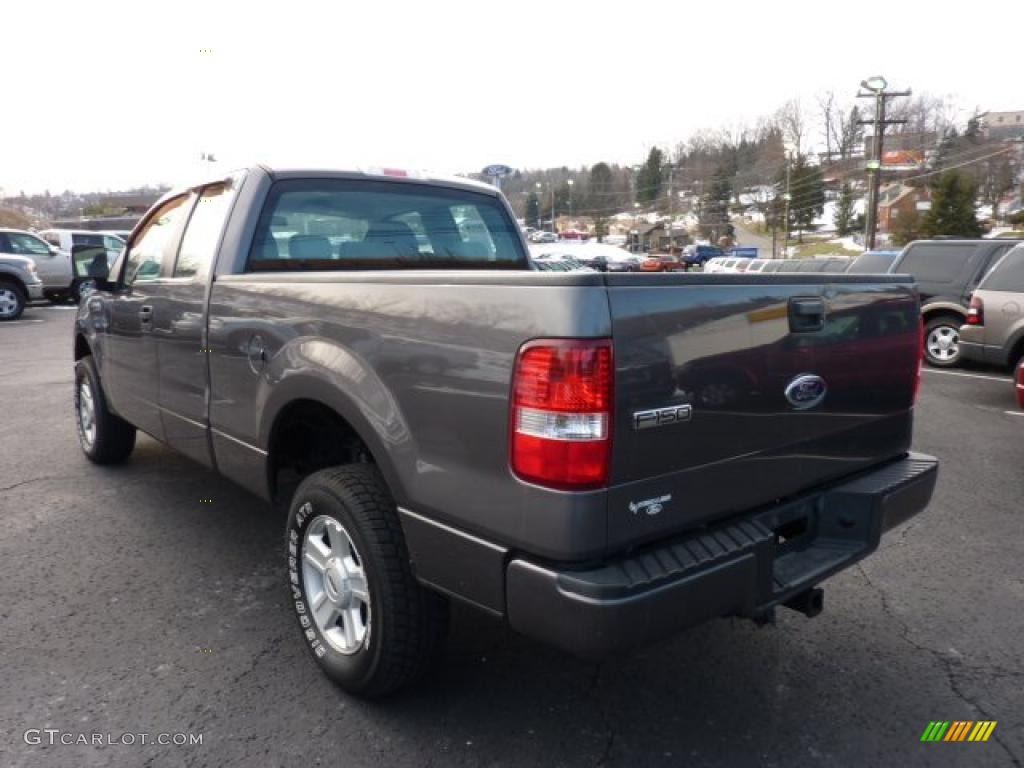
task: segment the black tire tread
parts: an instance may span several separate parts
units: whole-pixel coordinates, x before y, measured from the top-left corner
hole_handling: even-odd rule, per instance
[[[306,485],[314,482],[345,506],[362,527],[361,533],[368,540],[372,554],[364,552],[364,557],[373,556],[384,583],[372,585],[374,590],[383,591],[381,603],[390,607],[375,620],[385,622],[380,631],[383,641],[379,661],[371,679],[357,691],[360,695],[370,698],[384,696],[410,684],[427,672],[442,648],[447,630],[447,603],[441,596],[422,587],[414,577],[394,501],[378,468],[371,464],[352,464],[321,470],[303,481],[296,494],[300,498]]]
[[[101,465],[107,465],[120,463],[127,459],[134,449],[136,438],[136,428],[109,410],[98,374],[91,356],[87,355],[76,363],[75,387],[77,392],[80,368],[82,374],[90,378],[96,410],[96,438],[92,452],[82,449],[87,458],[94,463]]]
[[[4,279],[0,279],[0,286],[11,289],[20,299],[20,306],[14,315],[3,319],[3,321],[13,321],[18,319],[23,313],[28,301],[28,297],[20,284],[11,280]]]

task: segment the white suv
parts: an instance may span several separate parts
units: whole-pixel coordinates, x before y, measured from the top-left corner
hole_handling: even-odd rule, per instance
[[[77,301],[79,297],[79,283],[95,276],[93,264],[97,247],[105,250],[108,270],[125,247],[125,241],[114,234],[84,230],[48,229],[38,234],[56,251],[56,257],[45,261],[37,260],[37,266],[45,287],[47,297],[53,300],[60,300],[69,296]]]

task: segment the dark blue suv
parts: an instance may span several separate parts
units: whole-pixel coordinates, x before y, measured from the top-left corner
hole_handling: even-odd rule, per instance
[[[685,247],[682,256],[683,263],[689,265],[702,265],[712,258],[721,257],[725,255],[724,251],[720,248],[716,246],[706,245],[693,245]]]

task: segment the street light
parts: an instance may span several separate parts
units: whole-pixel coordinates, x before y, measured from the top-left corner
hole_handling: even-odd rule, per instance
[[[887,87],[887,82],[885,78],[881,76],[874,76],[861,81],[861,86],[867,90],[877,93],[884,91]]]
[[[572,188],[574,183],[574,179],[569,179],[567,183],[569,191],[568,192],[568,203],[569,215],[570,221],[572,218]]]
[[[535,185],[538,192],[536,194],[538,202],[537,211],[537,225],[538,229],[542,229],[542,222],[541,207],[540,198],[541,200],[542,183],[537,181]]]

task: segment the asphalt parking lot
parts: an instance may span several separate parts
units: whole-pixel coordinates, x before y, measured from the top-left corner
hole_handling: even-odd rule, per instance
[[[0,627],[0,726],[0,766],[292,766],[296,765],[407,766],[1015,765],[1024,760],[1024,416],[1016,410],[1008,375],[997,371],[925,372],[914,446],[943,460],[937,495],[928,511],[891,535],[872,558],[826,583],[825,612],[813,621],[784,610],[773,627],[725,619],[600,666],[579,661],[522,638],[468,612],[457,610],[448,655],[435,676],[411,692],[374,705],[350,698],[327,681],[306,656],[283,588],[283,518],[265,503],[144,437],[127,465],[109,470],[92,466],[80,455],[71,415],[71,310],[39,306],[0,330]],[[201,746],[26,745],[24,731],[47,728],[74,733],[190,733],[204,736]],[[998,720],[987,743],[920,743],[920,736],[932,720]]]

